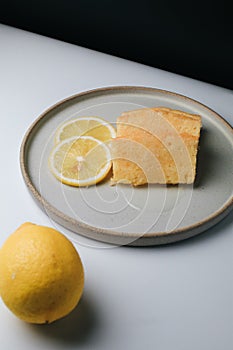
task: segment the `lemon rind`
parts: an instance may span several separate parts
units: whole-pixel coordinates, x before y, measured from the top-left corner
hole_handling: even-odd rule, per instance
[[[58,128],[55,134],[54,140],[55,142],[55,144],[57,144],[61,142],[60,137],[61,134],[64,129],[67,125],[72,124],[77,121],[80,120],[94,120],[107,127],[109,130],[112,138],[115,138],[116,136],[116,131],[115,129],[109,122],[102,118],[95,116],[83,116],[85,117],[81,117],[73,118],[67,121],[62,123]],[[83,135],[78,135],[75,137],[79,137]]]
[[[65,184],[77,187],[81,187],[88,186],[99,183],[101,181],[106,177],[110,170],[112,165],[111,154],[111,153],[107,145],[101,141],[91,136],[74,136],[72,137],[64,140],[58,143],[52,150],[49,157],[49,167],[53,175],[60,181],[64,184]],[[93,177],[83,180],[79,180],[68,178],[60,174],[57,170],[53,164],[54,155],[59,149],[63,144],[70,143],[77,141],[79,139],[88,139],[94,141],[98,144],[102,146],[106,151],[107,158],[106,166],[101,169],[97,176]]]

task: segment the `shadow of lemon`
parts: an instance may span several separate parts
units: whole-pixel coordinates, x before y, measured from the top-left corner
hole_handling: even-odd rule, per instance
[[[27,324],[35,332],[40,333],[40,335],[45,337],[52,338],[60,343],[66,343],[64,344],[74,343],[76,344],[88,342],[97,331],[100,323],[98,317],[93,301],[85,295],[81,299],[79,303],[75,309],[69,314],[65,317],[50,324],[37,325],[35,324]]]

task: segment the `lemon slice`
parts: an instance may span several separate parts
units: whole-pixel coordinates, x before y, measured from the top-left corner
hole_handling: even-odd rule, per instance
[[[106,144],[90,136],[81,136],[79,137],[72,137],[64,140],[54,147],[49,158],[49,164],[51,171],[55,177],[63,183],[73,186],[89,186],[98,183],[106,177],[112,165],[110,150]]]
[[[68,138],[75,136],[91,136],[99,140],[104,142],[116,137],[116,132],[114,127],[109,123],[105,120],[98,117],[87,116],[89,117],[81,117],[74,119],[69,120],[64,123],[60,126],[58,128],[55,135],[55,142],[56,144]]]

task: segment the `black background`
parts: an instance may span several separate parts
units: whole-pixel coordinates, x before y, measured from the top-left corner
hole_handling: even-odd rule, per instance
[[[0,12],[0,23],[6,24],[40,34],[135,61],[228,88],[233,89],[233,19],[230,1],[213,2],[208,0],[198,1],[159,1],[145,0],[139,1],[83,0],[33,1],[26,0],[4,1],[0,0],[1,7]]]

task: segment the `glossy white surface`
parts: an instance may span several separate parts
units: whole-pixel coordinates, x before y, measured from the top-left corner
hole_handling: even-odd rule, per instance
[[[48,326],[27,325],[14,317],[0,301],[0,333],[2,349],[12,350],[16,348],[28,350],[47,349],[88,349],[115,350],[122,349],[197,350],[230,350],[233,346],[233,281],[232,277],[233,255],[233,217],[232,212],[220,223],[208,231],[194,238],[169,246],[150,248],[138,248],[114,247],[83,238],[77,242],[77,237],[73,235],[73,240],[82,258],[86,274],[86,280],[83,298],[76,310],[68,317]],[[233,125],[233,92],[225,89],[103,54],[4,26],[0,25],[0,95],[1,135],[0,139],[1,161],[1,227],[0,244],[24,221],[28,221],[56,227],[64,232],[62,228],[52,222],[38,207],[27,190],[22,178],[19,165],[19,148],[24,134],[33,121],[47,108],[58,101],[73,94],[94,88],[115,85],[134,85],[149,86],[177,92],[198,100],[216,111]]]

